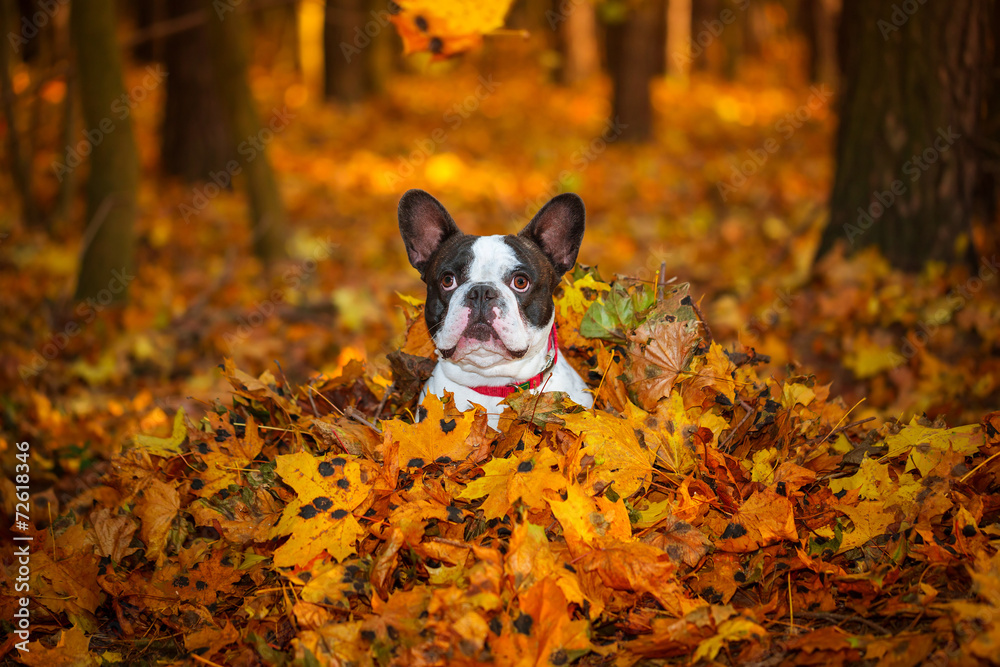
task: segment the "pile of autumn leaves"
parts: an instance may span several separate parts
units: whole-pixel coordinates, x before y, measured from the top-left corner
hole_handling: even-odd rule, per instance
[[[562,348],[595,391],[597,410],[584,410],[559,393],[513,395],[497,433],[480,410],[463,413],[429,396],[423,421],[413,424],[414,396],[429,367],[430,344],[417,303],[405,304],[411,323],[406,344],[384,370],[352,362],[338,378],[320,378],[294,392],[267,373],[255,379],[226,364],[234,394],[196,422],[180,411],[166,437],[140,435],[113,463],[113,474],[78,498],[50,530],[37,533],[32,587],[39,605],[35,616],[68,628],[33,645],[27,664],[98,664],[196,656],[201,664],[621,664],[652,658],[744,664],[752,662],[918,664],[933,655],[949,664],[995,657],[1000,646],[1000,496],[997,483],[1000,412],[975,425],[948,430],[931,424],[889,424],[868,433],[850,425],[849,410],[809,377],[761,381],[753,350],[728,351],[711,341],[686,288],[603,281],[596,272],[580,267],[567,279],[556,305]]]

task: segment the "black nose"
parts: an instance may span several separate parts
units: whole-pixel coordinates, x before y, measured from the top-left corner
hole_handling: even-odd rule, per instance
[[[500,299],[500,291],[493,286],[485,283],[478,283],[470,286],[465,298],[466,304],[471,310],[472,321],[479,320],[492,321],[495,316],[492,309],[494,305],[497,305]]]

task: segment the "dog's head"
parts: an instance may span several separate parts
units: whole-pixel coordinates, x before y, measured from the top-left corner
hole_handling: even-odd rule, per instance
[[[553,293],[563,274],[574,266],[584,232],[585,210],[582,200],[575,194],[561,194],[549,201],[518,235],[475,236],[463,234],[443,206],[423,190],[410,190],[401,197],[398,210],[399,227],[411,263],[420,273],[427,286],[425,316],[432,339],[442,358],[464,366],[486,369],[545,350],[554,315]]]

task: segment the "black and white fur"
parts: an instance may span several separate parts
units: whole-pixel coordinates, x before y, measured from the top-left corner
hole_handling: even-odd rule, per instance
[[[550,362],[549,337],[555,314],[553,293],[563,274],[574,266],[584,232],[585,210],[582,200],[574,194],[561,194],[550,200],[518,235],[477,236],[462,234],[442,204],[423,190],[408,190],[400,200],[398,211],[399,227],[411,264],[418,270],[427,286],[425,317],[439,360],[420,396],[453,392],[458,409],[467,410],[473,403],[486,407],[490,425],[496,427],[503,399],[482,394],[471,387],[512,385],[521,383],[543,371]],[[564,391],[578,404],[591,408],[594,402],[584,382],[561,355],[546,373],[541,388],[545,391]]]

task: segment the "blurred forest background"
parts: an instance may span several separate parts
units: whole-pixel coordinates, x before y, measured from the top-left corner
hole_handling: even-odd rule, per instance
[[[515,233],[549,197],[567,190],[583,195],[589,224],[580,257],[609,280],[617,273],[654,281],[660,268],[693,287],[716,341],[771,356],[768,372],[783,377],[814,373],[862,417],[944,416],[952,423],[975,420],[1000,397],[997,188],[1000,129],[996,43],[1000,30],[995,3],[864,0],[520,0],[514,4],[361,0],[3,0],[0,14],[3,164],[0,179],[0,371],[3,441],[31,438],[52,455],[51,474],[87,471],[120,447],[121,434],[164,427],[177,406],[206,406],[228,390],[217,365],[227,356],[252,375],[267,370],[301,383],[317,372],[336,376],[351,359],[365,360],[376,384],[390,385],[386,354],[399,347],[405,329],[399,294],[421,296],[423,287],[406,261],[396,226],[396,201],[407,188],[424,188],[440,199],[467,233]]]

